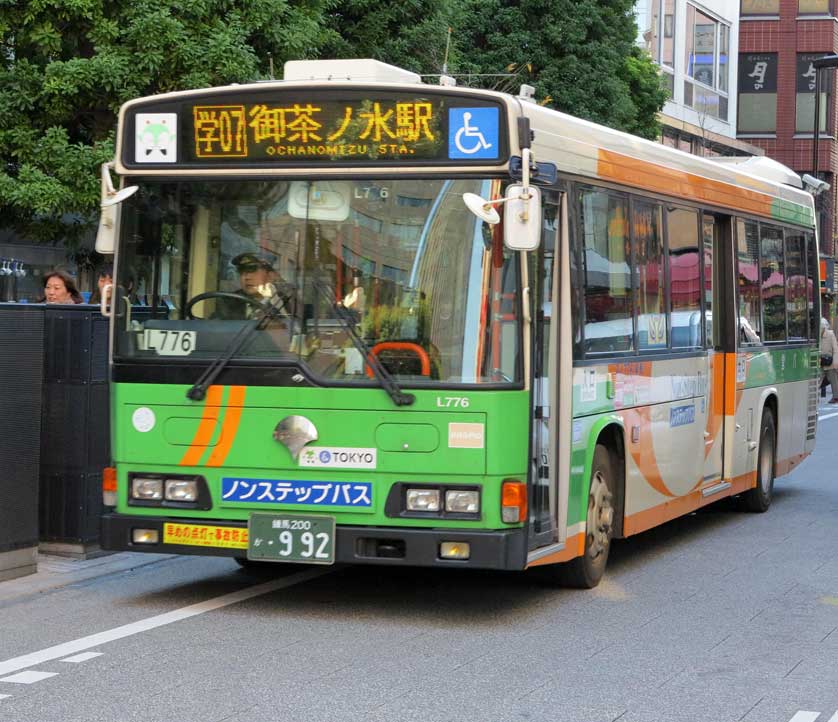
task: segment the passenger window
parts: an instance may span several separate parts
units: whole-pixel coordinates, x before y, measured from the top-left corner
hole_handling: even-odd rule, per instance
[[[808,232],[804,234],[807,253],[807,299],[809,319],[809,339],[818,339],[820,335],[819,284],[819,257],[814,235]]]
[[[785,342],[786,335],[785,267],[783,245],[783,229],[761,223],[760,254],[760,277],[762,289],[763,327],[764,332],[763,337],[766,342]]]
[[[805,239],[803,233],[798,231],[788,231],[786,237],[786,309],[788,320],[788,334],[789,340],[803,340],[807,339],[808,307],[807,282],[805,264]]]
[[[588,353],[623,352],[633,350],[632,295],[626,199],[600,190],[583,190],[580,194],[581,227],[584,245],[585,348]]]
[[[635,201],[632,205],[632,221],[634,252],[634,266],[637,276],[638,328],[638,349],[664,349],[668,347],[667,334],[666,284],[664,259],[663,236],[661,230],[661,209],[659,205]]]
[[[739,309],[739,340],[742,345],[752,345],[761,343],[760,288],[758,247],[759,243],[758,226],[756,222],[738,219],[737,224],[737,246]]]
[[[696,211],[684,209],[672,209],[667,211],[667,230],[669,249],[671,301],[671,336],[672,348],[692,348],[701,346],[700,303],[701,286],[700,281],[700,255],[698,243],[698,220]]]
[[[703,282],[705,331],[705,348],[713,349],[719,347],[719,330],[720,324],[713,324],[713,309],[719,306],[717,298],[719,291],[719,285],[716,279],[717,270],[714,261],[714,252],[717,234],[719,230],[716,217],[704,214],[702,220],[703,258],[704,270]]]

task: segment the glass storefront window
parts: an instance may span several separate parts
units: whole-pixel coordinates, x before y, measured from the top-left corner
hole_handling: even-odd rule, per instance
[[[809,14],[816,15],[831,15],[830,0],[798,0],[798,14],[803,15]]]
[[[726,94],[729,87],[729,27],[688,4],[686,22],[685,65],[685,104],[706,115],[727,121],[728,111]]]
[[[756,16],[765,15],[770,15],[779,16],[780,0],[742,0],[741,5],[741,16],[747,16],[752,15]]]

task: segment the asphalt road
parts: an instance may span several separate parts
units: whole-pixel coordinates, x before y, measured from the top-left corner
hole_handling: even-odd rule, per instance
[[[774,505],[766,515],[745,515],[726,502],[615,545],[605,582],[594,591],[555,590],[526,575],[350,567],[284,571],[284,576],[258,576],[243,572],[230,560],[195,557],[166,558],[125,572],[107,574],[56,589],[0,600],[0,720],[14,722],[93,721],[194,722],[438,721],[475,722],[838,722],[838,408],[823,406],[816,453],[776,485]]]

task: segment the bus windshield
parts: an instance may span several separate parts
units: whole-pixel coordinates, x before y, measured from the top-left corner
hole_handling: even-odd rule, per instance
[[[231,363],[257,360],[261,363],[298,364],[323,382],[374,382],[362,354],[350,337],[352,331],[400,383],[518,383],[521,379],[517,255],[504,250],[499,227],[489,227],[467,210],[461,198],[466,191],[496,198],[504,191],[499,180],[436,179],[294,180],[226,180],[142,181],[139,192],[122,205],[115,310],[117,317],[114,362],[188,360],[190,365],[210,363],[237,345],[234,339],[248,327],[254,328],[234,354]],[[259,322],[270,307],[270,319]]]

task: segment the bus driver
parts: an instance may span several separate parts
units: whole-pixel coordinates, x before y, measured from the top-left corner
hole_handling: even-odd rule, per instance
[[[216,300],[216,309],[213,317],[217,319],[238,319],[251,318],[258,309],[257,305],[247,302],[248,299],[260,302],[265,302],[278,295],[285,314],[289,314],[292,294],[288,284],[281,280],[268,259],[251,252],[245,252],[234,257],[231,262],[239,274],[240,288],[232,294],[243,297],[241,303],[232,298],[220,298]]]

